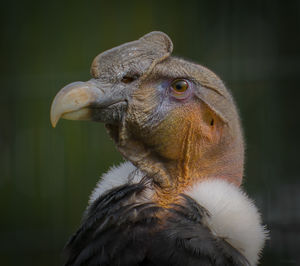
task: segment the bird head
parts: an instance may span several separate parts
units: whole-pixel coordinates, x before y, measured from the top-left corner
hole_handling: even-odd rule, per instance
[[[197,182],[212,178],[220,178],[239,186],[243,177],[244,146],[238,113],[232,97],[218,76],[203,66],[172,56],[173,44],[169,37],[161,32],[152,32],[136,40],[119,46],[99,54],[94,60],[91,67],[92,79],[86,82],[75,82],[66,86],[56,95],[51,107],[51,121],[54,128],[60,118],[75,120],[89,120],[105,123],[109,133],[122,155],[145,173],[152,180],[156,191],[156,195],[162,203],[169,202],[187,188]]]

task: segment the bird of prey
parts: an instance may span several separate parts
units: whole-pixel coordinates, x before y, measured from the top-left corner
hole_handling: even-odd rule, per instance
[[[203,66],[171,55],[173,48],[172,40],[163,32],[151,32],[137,40],[126,43],[99,54],[92,63],[91,70],[92,79],[86,82],[75,82],[66,86],[56,95],[51,108],[51,121],[54,128],[60,118],[75,120],[90,120],[104,123],[117,148],[126,161],[103,175],[92,194],[79,229],[70,239],[65,247],[66,265],[223,265],[256,265],[266,238],[266,230],[262,224],[260,215],[252,200],[247,196],[240,186],[242,181],[244,160],[244,142],[238,112],[232,96],[218,76]]]

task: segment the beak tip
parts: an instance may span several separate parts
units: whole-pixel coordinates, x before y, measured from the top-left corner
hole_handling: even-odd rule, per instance
[[[53,128],[55,128],[58,122],[59,118],[56,117],[51,114],[50,117],[50,121]]]
[[[55,128],[57,124],[57,122],[55,122],[51,121],[51,124],[53,128]]]
[[[53,128],[55,128],[61,116],[60,112],[58,111],[60,111],[57,107],[55,103],[55,100],[54,100],[51,106],[50,113],[50,121]]]

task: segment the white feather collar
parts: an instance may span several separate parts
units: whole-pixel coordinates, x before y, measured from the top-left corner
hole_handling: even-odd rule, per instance
[[[220,179],[214,179],[200,182],[185,192],[207,210],[211,215],[207,222],[211,230],[218,236],[226,239],[230,244],[241,252],[247,259],[251,265],[256,265],[261,251],[268,234],[261,222],[260,215],[252,200],[238,187]],[[128,183],[137,183],[144,177],[140,171],[135,171],[136,167],[131,162],[125,162],[116,167],[112,167],[107,173],[102,176],[96,187],[91,195],[89,203],[91,203],[106,191],[112,188]]]
[[[256,265],[268,234],[265,228],[261,223],[261,217],[256,207],[251,199],[239,188],[232,184],[220,179],[212,179],[197,184],[185,193],[194,199],[202,206],[209,211],[211,216],[208,219],[208,224],[210,228],[217,236],[222,237],[245,256],[251,265]]]

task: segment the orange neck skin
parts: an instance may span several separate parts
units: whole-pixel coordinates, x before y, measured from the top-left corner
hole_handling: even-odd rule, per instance
[[[238,186],[241,184],[243,172],[243,144],[241,138],[231,136],[230,128],[203,104],[196,102],[173,110],[156,129],[143,136],[143,147],[149,147],[142,160],[136,160],[129,158],[137,167],[146,172],[149,177],[153,179],[155,192],[154,199],[158,204],[165,207],[172,203],[177,202],[180,198],[179,194],[191,187],[198,182],[213,178],[221,178]]]

